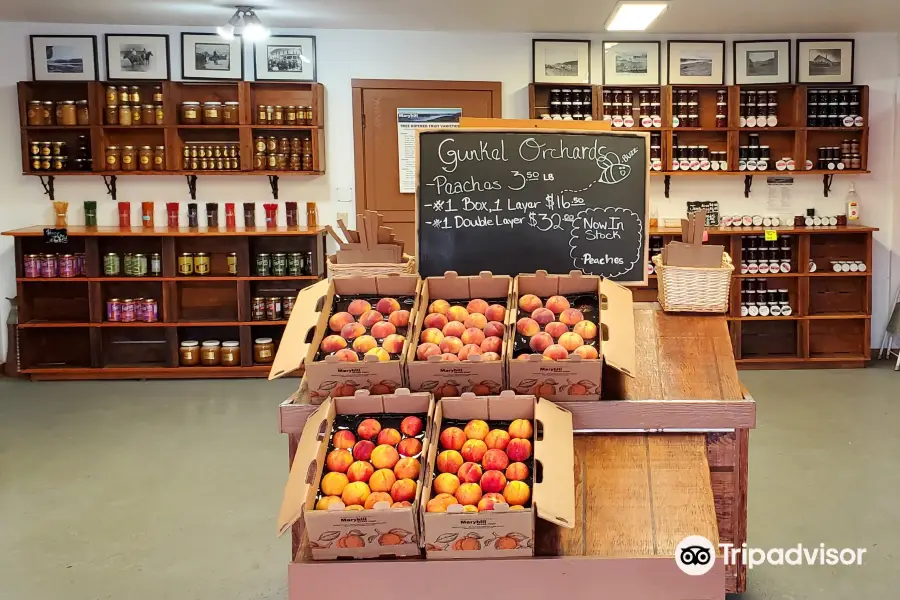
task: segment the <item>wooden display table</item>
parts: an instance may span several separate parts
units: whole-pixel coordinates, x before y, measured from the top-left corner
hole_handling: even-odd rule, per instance
[[[453,598],[458,592],[454,586],[440,585],[441,581],[478,581],[479,593],[539,599],[563,592],[570,597],[588,597],[613,600],[723,599],[726,592],[743,592],[746,586],[746,568],[724,567],[720,559],[705,576],[691,577],[680,572],[673,558],[676,544],[691,534],[739,546],[746,541],[747,450],[749,429],[755,427],[755,404],[738,381],[726,319],[722,316],[681,316],[664,314],[655,303],[635,304],[637,378],[631,379],[608,370],[604,373],[606,401],[560,403],[573,413],[576,438],[576,517],[575,529],[564,530],[538,520],[534,558],[496,561],[439,561],[409,560],[314,562],[305,555],[302,520],[293,527],[293,561],[288,569],[291,600],[333,590],[334,581],[380,577],[427,586],[430,596]],[[280,406],[280,429],[289,435],[289,452],[292,459],[304,424],[315,409],[301,391]],[[385,600],[394,594],[388,585],[382,593],[377,586],[369,592]]]

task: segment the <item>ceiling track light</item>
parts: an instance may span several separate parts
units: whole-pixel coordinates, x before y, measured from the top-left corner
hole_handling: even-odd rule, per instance
[[[669,5],[669,1],[649,0],[619,0],[606,24],[606,31],[644,31],[665,12]]]
[[[241,32],[247,40],[252,42],[265,40],[269,37],[270,33],[268,29],[264,26],[252,6],[236,6],[236,11],[227,24],[216,29],[218,35],[227,40],[232,40],[238,27],[242,27]]]

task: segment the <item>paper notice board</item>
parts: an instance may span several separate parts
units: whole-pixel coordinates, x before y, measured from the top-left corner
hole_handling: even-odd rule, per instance
[[[462,110],[458,108],[397,108],[400,193],[416,193],[416,130],[449,129],[458,128]]]

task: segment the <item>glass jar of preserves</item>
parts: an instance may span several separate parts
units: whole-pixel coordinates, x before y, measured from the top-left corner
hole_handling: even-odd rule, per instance
[[[266,139],[266,151],[270,153],[274,153],[278,151],[278,140],[273,136]]]
[[[30,126],[44,126],[43,109],[40,101],[34,100],[36,101],[29,101],[27,107],[27,124]]]
[[[272,122],[273,125],[279,125],[279,126],[284,124],[284,110],[282,106],[276,105],[274,108]]]
[[[163,171],[166,169],[165,152],[165,146],[156,146],[153,152],[153,170],[158,171]]]
[[[42,158],[39,154],[31,156],[31,171],[38,171],[42,170]]]
[[[266,105],[266,124],[274,124],[274,106],[270,105]]]
[[[263,136],[259,136],[255,138],[254,144],[255,152],[258,153],[262,153],[266,152],[267,146],[266,140]]]
[[[254,170],[266,170],[267,164],[266,158],[267,158],[265,153],[256,153],[254,156]]]
[[[210,258],[208,253],[196,253],[193,258],[193,270],[195,275],[209,275],[210,271]]]
[[[153,93],[153,100],[154,104],[163,104],[163,92],[161,86],[155,86]]]
[[[134,171],[137,167],[137,163],[136,150],[134,146],[123,146],[121,153],[121,169],[124,171]]]
[[[290,153],[302,153],[302,144],[300,138],[296,137],[291,139],[290,144]]]
[[[108,125],[118,125],[118,106],[109,106],[105,108],[105,123]]]
[[[238,276],[238,260],[237,253],[233,252],[227,255],[227,264],[228,274],[234,276]]]
[[[140,88],[137,86],[131,86],[129,92],[128,100],[131,104],[135,104],[140,105],[141,103],[141,97]]]
[[[308,153],[304,153],[302,156],[301,166],[301,170],[306,171],[313,171],[313,163],[312,154]]]
[[[43,119],[43,125],[55,125],[55,107],[54,102],[50,101],[44,101],[40,104],[42,105]]]
[[[287,275],[287,270],[288,262],[286,253],[276,253],[272,255],[271,270],[271,275],[278,277],[282,277]]]
[[[280,171],[286,171],[288,168],[288,155],[286,154],[280,153],[276,155],[277,162],[276,163],[276,169]]]
[[[199,341],[187,340],[180,343],[180,362],[181,366],[197,366],[200,361],[200,356]]]
[[[297,123],[297,106],[287,106],[285,109],[285,124],[289,126],[295,126]]]
[[[191,101],[192,102],[183,102],[180,108],[180,123],[186,125],[197,125],[201,124],[200,103]]]
[[[151,171],[153,168],[153,148],[150,146],[140,146],[138,153],[138,169],[141,171]]]
[[[106,88],[105,101],[105,105],[108,107],[114,107],[118,105],[119,101],[119,97],[117,88],[113,85],[111,85]]]
[[[121,155],[121,149],[117,146],[108,146],[106,150],[106,171],[120,171]]]
[[[303,121],[302,125],[310,126],[314,124],[314,119],[313,110],[311,106],[304,106],[303,109],[304,116],[303,117]]]
[[[254,362],[260,364],[270,364],[274,361],[275,347],[274,342],[272,338],[257,338],[254,342]]]
[[[88,102],[87,100],[81,100],[76,102],[76,120],[78,126],[88,126],[90,123],[90,116]]]
[[[301,155],[293,152],[290,156],[289,167],[291,171],[300,171],[302,167]]]
[[[157,104],[154,108],[154,121],[156,125],[164,125],[165,121],[165,112],[164,108],[162,104]]]
[[[118,107],[118,121],[120,126],[131,126],[133,114],[130,105],[123,104]]]
[[[240,366],[241,362],[240,343],[237,341],[226,341],[222,343],[220,354],[220,361],[222,366],[231,367],[236,367]]]
[[[262,253],[257,255],[256,260],[256,277],[267,277],[272,275],[272,262],[271,255],[267,253]]]
[[[143,123],[142,118],[143,115],[141,105],[132,105],[132,125],[139,126]]]
[[[291,145],[289,139],[285,137],[279,139],[278,144],[278,152],[281,153],[289,154],[291,150]]]
[[[267,170],[273,170],[271,171],[277,170],[278,164],[277,158],[277,154],[267,154],[267,162],[266,166]]]
[[[221,345],[219,341],[215,340],[207,340],[202,343],[200,354],[200,363],[204,366],[217,366],[220,362],[220,349]]]
[[[61,156],[66,154],[65,150],[66,148],[66,143],[57,141],[58,142],[51,142],[51,156]]]
[[[258,105],[256,113],[257,117],[257,124],[264,125],[262,124],[267,124],[268,119],[267,118],[267,107],[264,105]]]
[[[40,142],[40,155],[48,157],[52,155],[52,142]]]
[[[178,258],[178,272],[179,276],[189,276],[193,274],[194,270],[194,258],[192,253],[182,253]]]
[[[223,122],[223,111],[221,102],[205,102],[203,105],[203,115],[202,120],[204,125],[221,125]]]
[[[68,157],[63,155],[61,156],[54,156],[52,163],[52,170],[58,171],[67,170],[68,166]]]
[[[155,106],[151,104],[146,104],[141,106],[141,122],[144,124],[151,125],[156,123],[156,113]]]
[[[222,122],[227,125],[238,125],[240,120],[239,113],[239,102],[224,102]]]

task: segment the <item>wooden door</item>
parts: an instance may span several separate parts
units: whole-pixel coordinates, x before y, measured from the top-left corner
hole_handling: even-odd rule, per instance
[[[400,194],[397,113],[397,108],[460,108],[464,117],[501,118],[501,84],[496,82],[370,80],[353,80],[354,139],[355,145],[356,200],[357,214],[365,210],[374,210],[384,215],[386,225],[393,228],[397,238],[405,242],[407,254],[416,254],[415,222],[415,194]]]

